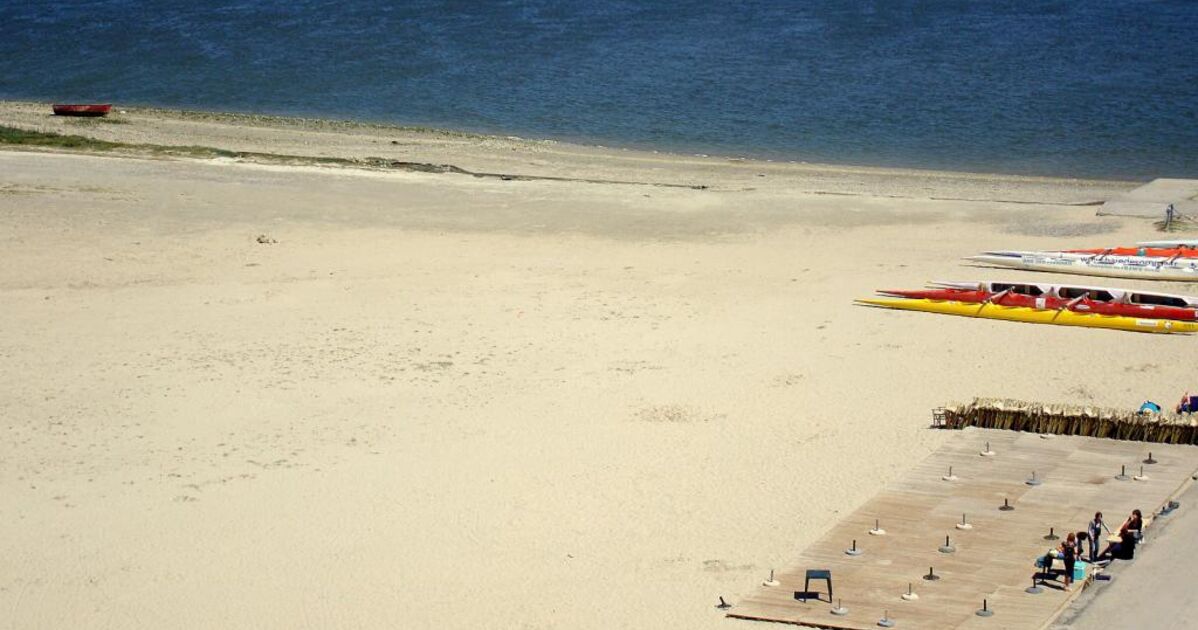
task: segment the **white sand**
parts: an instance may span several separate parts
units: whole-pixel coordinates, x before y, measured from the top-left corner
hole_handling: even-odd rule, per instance
[[[0,628],[408,627],[477,628],[746,627],[712,608],[719,594],[734,600],[945,438],[926,428],[932,406],[980,394],[1134,407],[1146,397],[1169,404],[1193,381],[1193,339],[970,320],[854,307],[850,301],[883,287],[919,287],[925,280],[1020,276],[962,266],[958,259],[977,250],[1123,243],[1153,236],[1144,222],[1094,217],[1094,207],[1061,205],[1103,200],[1131,185],[686,159],[521,141],[434,137],[366,127],[314,130],[140,113],[124,125],[77,125],[77,132],[118,139],[300,154],[381,155],[498,172],[709,185],[709,190],[361,171],[0,151],[0,365],[5,376],[0,392]],[[0,106],[0,124],[68,128],[26,104]]]

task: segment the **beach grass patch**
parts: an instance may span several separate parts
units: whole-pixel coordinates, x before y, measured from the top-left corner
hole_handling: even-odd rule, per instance
[[[0,126],[0,144],[24,146],[34,146],[69,149],[110,150],[123,146],[117,143],[75,135],[67,135],[47,132],[33,131],[4,126]]]
[[[262,163],[294,165],[318,165],[363,168],[391,168],[402,167],[408,170],[428,170],[420,167],[426,167],[434,172],[467,172],[452,166],[442,165],[424,165],[416,163],[397,163],[381,157],[351,158],[328,156],[307,156],[231,150],[195,145],[166,145],[146,143],[129,143],[108,141],[83,136],[28,130],[0,125],[0,145],[35,147],[84,151],[114,151],[143,155],[203,159],[226,158]]]
[[[98,151],[123,150],[169,156],[201,158],[233,158],[246,157],[275,158],[282,157],[269,154],[253,154],[197,145],[163,145],[144,143],[127,143],[107,141],[84,136],[28,130],[5,126],[0,126],[0,145],[8,145]]]

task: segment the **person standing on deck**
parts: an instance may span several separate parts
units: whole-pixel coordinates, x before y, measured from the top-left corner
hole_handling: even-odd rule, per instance
[[[1071,586],[1073,582],[1074,569],[1079,550],[1075,534],[1071,531],[1065,540],[1060,546],[1065,567],[1064,578],[1064,591],[1072,591]]]
[[[1093,520],[1089,522],[1087,532],[1089,535],[1089,557],[1091,564],[1098,559],[1100,546],[1100,541],[1103,537],[1103,529],[1110,535],[1110,531],[1103,520],[1103,516],[1101,512],[1096,512]]]

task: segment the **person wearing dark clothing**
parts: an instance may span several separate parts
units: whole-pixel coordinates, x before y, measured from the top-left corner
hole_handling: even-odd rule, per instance
[[[1138,541],[1138,531],[1130,529],[1125,526],[1119,531],[1119,540],[1108,545],[1099,556],[1101,558],[1108,558],[1114,560],[1129,560],[1133,559],[1136,545]]]
[[[1117,552],[1113,554],[1114,559],[1127,560],[1131,560],[1134,558],[1135,548],[1138,541],[1139,535],[1137,530],[1127,529],[1123,529],[1120,533],[1120,542],[1118,546]]]
[[[1195,402],[1198,397],[1194,397],[1190,396],[1189,392],[1186,392],[1175,410],[1179,414],[1186,414],[1193,413],[1198,410],[1195,406]]]
[[[1061,543],[1060,548],[1062,555],[1065,568],[1064,579],[1064,588],[1067,592],[1072,590],[1071,586],[1073,582],[1074,569],[1078,554],[1078,544],[1075,534],[1070,532],[1065,541]]]
[[[1141,511],[1138,509],[1134,509],[1121,528],[1133,531],[1137,539],[1141,537],[1143,526],[1143,520]]]

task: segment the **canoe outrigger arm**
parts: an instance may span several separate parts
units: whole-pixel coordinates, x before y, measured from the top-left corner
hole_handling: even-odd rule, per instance
[[[988,303],[997,303],[1002,297],[1011,292],[1012,289],[1008,288],[987,297],[983,300],[983,304]]]
[[[1079,296],[1074,298],[1062,306],[1059,310],[1073,310],[1074,305],[1075,306],[1083,300],[1089,297],[1090,293],[1088,291]]]

